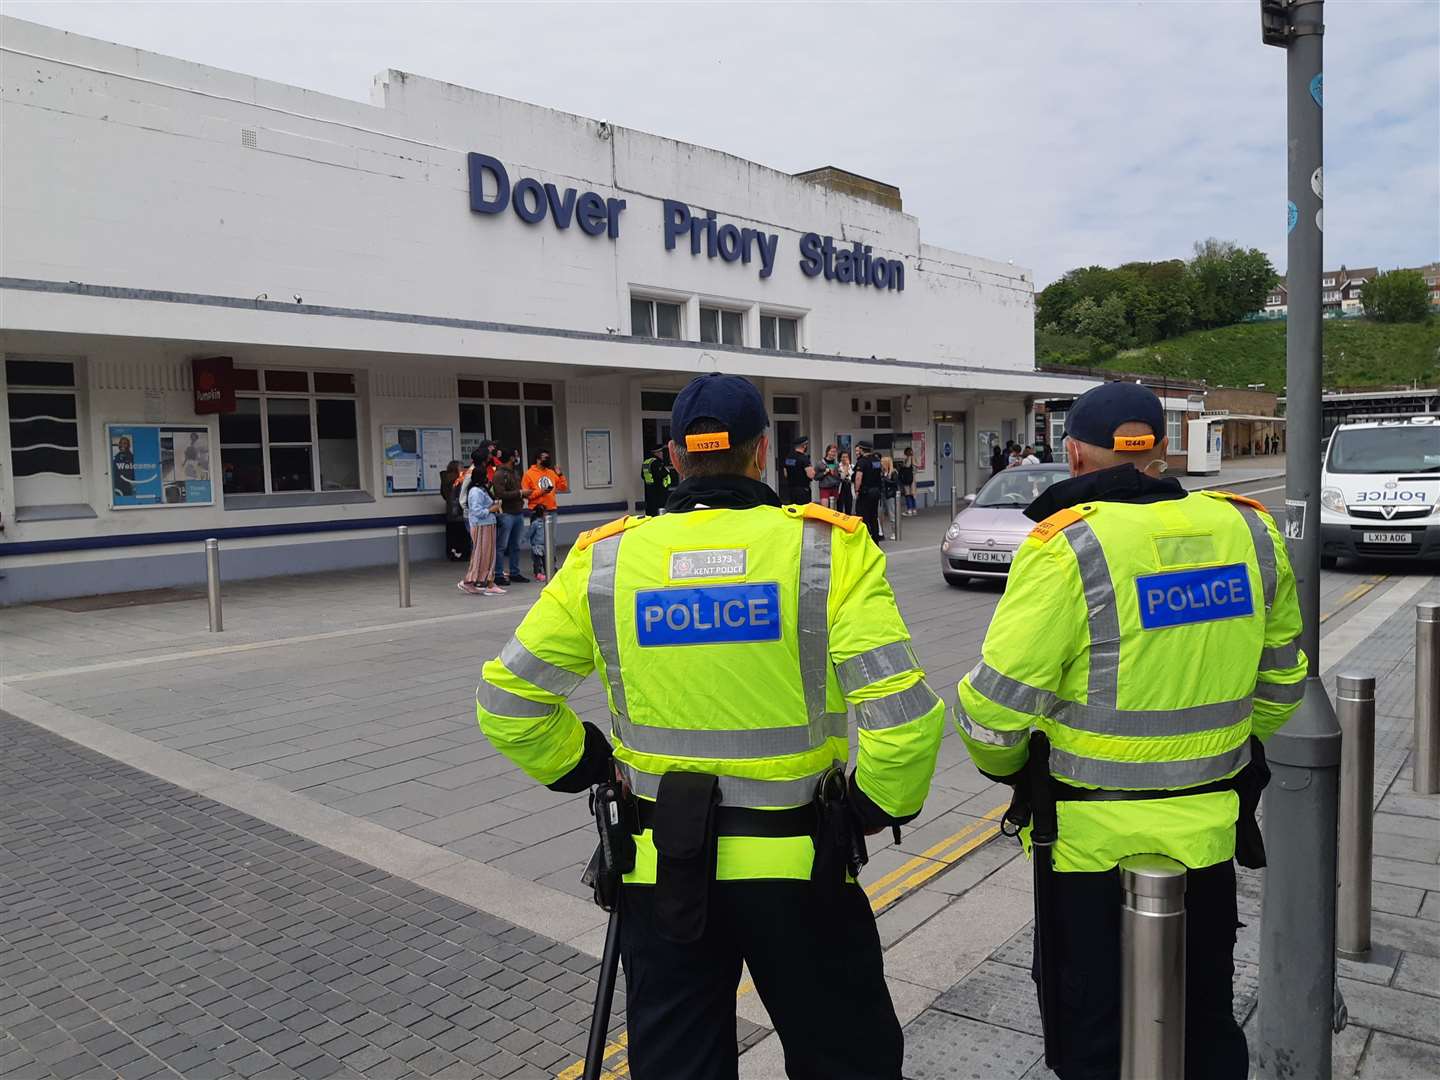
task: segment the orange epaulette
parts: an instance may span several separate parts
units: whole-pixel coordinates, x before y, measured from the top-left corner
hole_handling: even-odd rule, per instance
[[[583,550],[597,543],[644,523],[649,518],[634,516],[627,516],[609,522],[584,532],[580,535],[575,544],[576,551]]]
[[[806,503],[797,505],[787,505],[782,508],[788,516],[820,521],[840,528],[852,534],[863,525],[863,520],[859,517],[844,514],[817,503]]]
[[[1207,490],[1202,493],[1211,497],[1246,505],[1269,514],[1269,508],[1260,502],[1245,496],[1222,490]]]
[[[1076,508],[1066,508],[1055,512],[1036,525],[1029,533],[1027,539],[1034,539],[1043,544],[1047,543],[1065,529],[1087,516],[1095,508],[1090,503]]]

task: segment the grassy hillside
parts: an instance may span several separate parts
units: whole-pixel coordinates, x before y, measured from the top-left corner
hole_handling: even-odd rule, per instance
[[[1138,349],[1122,351],[1101,365],[1113,369],[1180,378],[1206,379],[1213,385],[1240,387],[1259,382],[1278,393],[1285,384],[1285,322],[1275,321],[1242,324],[1192,333]],[[1324,363],[1323,383],[1326,389],[1412,383],[1434,386],[1440,378],[1440,319],[1433,318],[1426,324],[1382,324],[1364,320],[1325,320],[1323,339]],[[1083,341],[1041,335],[1037,343],[1037,361],[1089,365]]]

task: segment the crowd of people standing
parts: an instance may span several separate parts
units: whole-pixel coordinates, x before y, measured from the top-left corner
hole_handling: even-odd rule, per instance
[[[1002,446],[998,442],[992,445],[990,463],[992,477],[1007,468],[1022,465],[1049,463],[1053,462],[1053,453],[1047,445],[1042,443],[1037,446],[1026,445],[1022,446],[1014,441],[1009,441]]]
[[[891,508],[897,495],[903,496],[903,516],[913,516],[918,512],[915,491],[916,468],[913,450],[907,447],[898,463],[889,455],[878,454],[871,443],[858,442],[854,459],[835,444],[828,444],[821,459],[814,463],[810,457],[808,437],[799,436],[781,459],[781,497],[786,503],[797,504],[816,501],[812,494],[812,483],[818,489],[818,502],[841,513],[860,515],[876,542],[885,540],[887,523],[893,540],[893,525],[890,521]]]
[[[553,467],[550,451],[543,449],[534,452],[530,466],[522,471],[520,450],[502,450],[497,443],[486,441],[473,451],[469,468],[453,459],[441,475],[441,492],[446,504],[446,549],[451,561],[467,561],[467,568],[456,588],[470,595],[503,595],[508,585],[546,580],[544,526],[546,518],[557,511],[556,495],[569,491],[564,473]],[[532,559],[532,578],[522,575],[520,545],[529,546]]]

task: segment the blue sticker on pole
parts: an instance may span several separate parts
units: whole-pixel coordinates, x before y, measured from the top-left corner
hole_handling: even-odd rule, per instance
[[[1253,615],[1255,610],[1248,569],[1244,562],[1229,565],[1200,569],[1178,571],[1138,577],[1136,581],[1142,628],[1149,630]]]
[[[1296,205],[1293,201],[1287,202],[1288,210],[1287,235],[1294,229],[1298,221],[1298,209]]]
[[[655,589],[637,592],[635,600],[636,635],[639,645],[647,647],[737,643],[780,640],[781,634],[779,587],[775,582],[721,586]]]
[[[1316,74],[1309,83],[1309,91],[1312,98],[1319,107],[1323,108],[1323,74]]]

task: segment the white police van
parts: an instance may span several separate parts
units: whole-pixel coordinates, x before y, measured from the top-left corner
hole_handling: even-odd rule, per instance
[[[1330,438],[1322,470],[1321,513],[1322,566],[1333,567],[1338,558],[1440,558],[1440,415],[1361,418],[1338,425]]]

